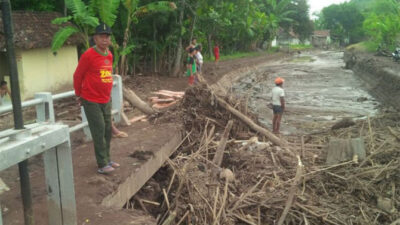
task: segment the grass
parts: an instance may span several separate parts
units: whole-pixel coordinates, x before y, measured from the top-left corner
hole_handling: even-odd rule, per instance
[[[347,47],[345,48],[348,50],[352,50],[360,52],[376,52],[378,45],[374,43],[369,41],[364,41],[366,42],[361,42],[354,44],[350,45]]]
[[[375,42],[369,41],[363,41],[365,42],[360,42],[349,46],[345,49],[349,50],[353,50],[361,52],[363,52],[373,53],[378,52],[377,51],[379,44]],[[390,46],[385,50],[393,51],[395,48],[395,46]]]
[[[301,56],[299,57],[293,58],[290,62],[300,63],[311,62],[315,61],[315,59],[314,59],[310,56]]]
[[[295,50],[305,50],[313,48],[312,45],[298,44],[296,45],[290,45],[290,49]]]
[[[278,48],[273,47],[267,51],[260,51],[242,52],[237,52],[230,54],[225,55],[223,54],[220,55],[220,61],[230,60],[242,58],[256,57],[262,55],[268,54],[269,53],[273,53],[278,51]],[[207,62],[214,61],[214,57],[209,58],[207,55],[204,57],[204,61]]]

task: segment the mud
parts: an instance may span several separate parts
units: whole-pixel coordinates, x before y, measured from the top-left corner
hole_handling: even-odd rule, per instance
[[[378,101],[368,93],[369,89],[367,84],[350,70],[345,68],[345,64],[343,60],[343,52],[329,51],[310,51],[268,64],[260,67],[255,71],[248,74],[241,79],[232,87],[232,91],[246,100],[251,110],[258,114],[260,122],[271,129],[272,110],[268,106],[271,102],[271,90],[274,85],[273,80],[279,76],[285,79],[284,87],[286,96],[285,97],[287,108],[283,118],[281,131],[284,135],[316,133],[331,128],[331,126],[344,118],[364,119],[368,116],[372,116],[376,114],[380,105]]]

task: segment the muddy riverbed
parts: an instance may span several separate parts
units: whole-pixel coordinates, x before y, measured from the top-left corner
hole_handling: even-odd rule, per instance
[[[258,114],[260,122],[271,128],[272,110],[267,106],[271,101],[271,90],[274,85],[273,81],[278,76],[285,78],[284,88],[286,96],[287,110],[284,115],[281,129],[281,133],[285,135],[302,134],[309,134],[330,128],[335,123],[344,118],[364,119],[368,116],[372,116],[376,114],[380,103],[368,93],[364,82],[360,79],[350,70],[344,68],[345,64],[343,60],[343,52],[327,51],[313,51],[294,55],[294,56],[260,67],[256,72],[250,73],[242,78],[232,86],[232,91],[238,95],[246,99],[250,108]]]

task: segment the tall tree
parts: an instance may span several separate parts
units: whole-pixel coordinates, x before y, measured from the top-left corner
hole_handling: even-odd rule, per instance
[[[321,14],[323,18],[324,27],[331,30],[331,34],[333,38],[342,43],[353,43],[357,42],[361,40],[363,36],[362,31],[362,24],[365,18],[355,4],[346,2],[341,4],[334,4],[327,7],[323,9]]]

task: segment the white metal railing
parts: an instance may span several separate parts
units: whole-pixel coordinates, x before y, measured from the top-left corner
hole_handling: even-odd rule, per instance
[[[75,91],[69,91],[53,95],[49,92],[40,92],[35,94],[35,98],[31,100],[25,101],[21,103],[23,109],[24,108],[34,106],[36,107],[36,116],[37,114],[36,123],[46,122],[55,123],[54,102],[63,99],[75,96]],[[121,116],[123,104],[122,85],[122,81],[121,76],[117,75],[113,75],[113,86],[111,94],[112,102],[112,111],[113,119],[115,123],[119,123],[121,120]],[[82,106],[81,109],[82,122],[73,126],[69,127],[69,132],[71,133],[81,129],[83,129],[86,136],[86,139],[90,140],[91,136],[90,131],[88,127],[88,123]],[[8,105],[0,107],[0,115],[7,113],[12,111],[12,105]]]

